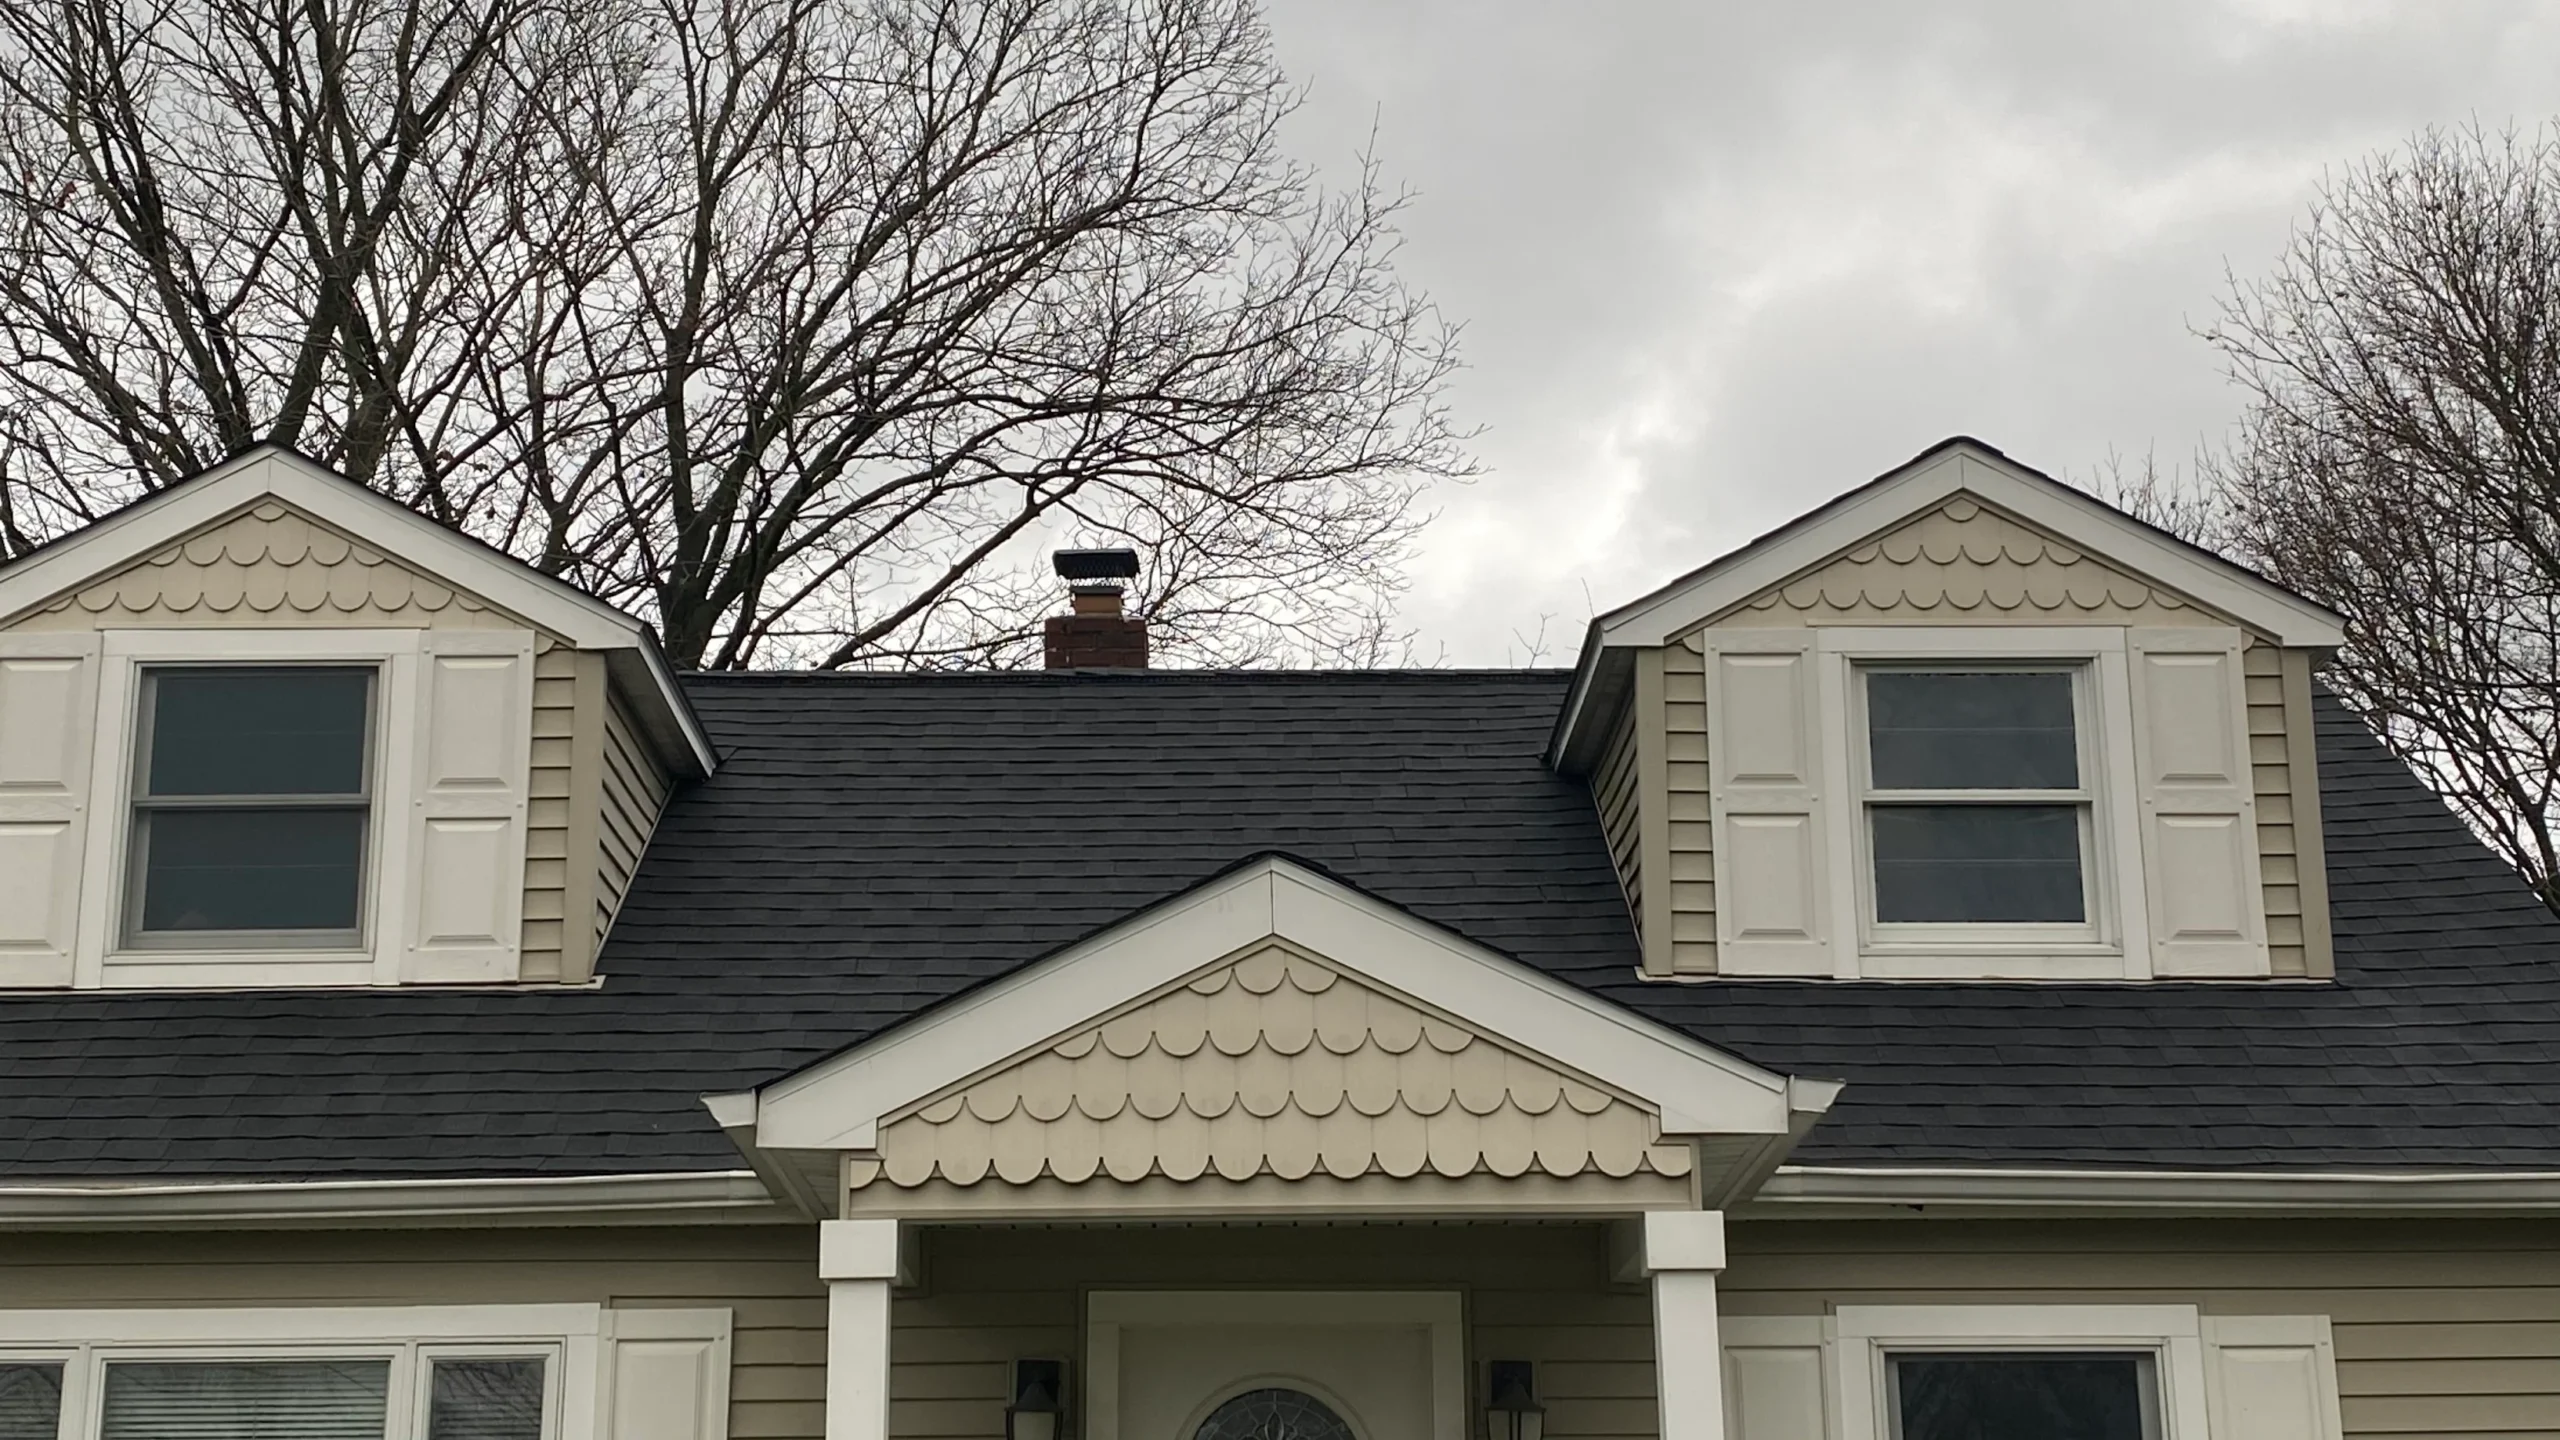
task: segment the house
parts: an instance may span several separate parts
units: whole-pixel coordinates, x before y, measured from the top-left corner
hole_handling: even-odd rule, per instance
[[[1044,674],[675,675],[642,624],[283,451],[252,452],[0,569],[0,1440],[1949,1440],[2279,1440],[2560,1434],[2560,927],[2319,682],[2337,617],[1966,440],[1955,440],[1595,622],[1574,671],[1189,674],[1149,670],[1105,564],[1085,575]]]

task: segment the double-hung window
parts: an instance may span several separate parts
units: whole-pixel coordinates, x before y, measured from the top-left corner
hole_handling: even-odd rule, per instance
[[[369,665],[150,665],[140,672],[124,942],[131,948],[354,948],[363,942],[367,862],[374,803],[377,670]]]
[[[1858,820],[1865,859],[1866,920],[1877,942],[1955,939],[2058,943],[2095,942],[2094,795],[2085,732],[2086,666],[2065,663],[1929,664],[1859,664],[1855,669],[1863,733],[1854,758],[1861,789]]]
[[[1992,1440],[1998,1436],[2023,1440],[2162,1440],[2157,1355],[2147,1351],[1887,1351],[1884,1355],[1890,1440]]]
[[[173,1334],[166,1339],[82,1343],[77,1335],[0,1347],[0,1440],[465,1440],[578,1440],[562,1426],[569,1370],[593,1371],[593,1341],[571,1334],[509,1338],[318,1337],[318,1327],[301,1337],[247,1335],[226,1341],[207,1333]]]

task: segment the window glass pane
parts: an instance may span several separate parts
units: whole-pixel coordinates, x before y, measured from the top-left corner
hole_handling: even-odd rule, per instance
[[[9,1363],[0,1363],[0,1440],[57,1440],[61,1396],[62,1366],[58,1363]]]
[[[2083,923],[2086,917],[2081,874],[2079,807],[2072,805],[1978,804],[1914,805],[1870,806],[1877,922],[1884,923]]]
[[[472,1360],[436,1360],[433,1364],[427,1440],[541,1440],[545,1368],[541,1359]]]
[[[2141,1356],[2114,1354],[1895,1356],[1896,1440],[2147,1440],[2146,1412],[2156,1414],[2146,1360]]]
[[[193,930],[353,930],[358,923],[359,881],[367,812],[361,809],[211,810],[178,809],[153,811],[146,819],[142,928],[146,931]]]
[[[382,1358],[305,1361],[178,1363],[111,1363],[106,1367],[101,1440],[383,1440],[389,1363]]]
[[[154,796],[322,794],[356,794],[363,788],[366,696],[372,678],[369,669],[277,668],[273,669],[166,669],[155,672],[148,793]]]
[[[2072,789],[2078,787],[2072,676],[2061,672],[1926,673],[1874,669],[1865,675],[1873,786],[1879,789]]]

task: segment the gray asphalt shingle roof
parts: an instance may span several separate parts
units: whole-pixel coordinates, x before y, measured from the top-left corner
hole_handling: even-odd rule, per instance
[[[21,995],[0,997],[0,1178],[638,1173],[739,1164],[698,1098],[779,1076],[1258,854],[1284,852],[1496,949],[1773,1068],[1851,1081],[1798,1158],[1824,1162],[2262,1167],[2550,1167],[2560,1160],[2560,926],[2351,717],[2324,700],[2319,729],[2340,976],[2337,984],[1966,985],[1763,982],[1665,986],[1634,981],[1635,943],[1585,789],[1539,763],[1567,678],[1559,672],[689,678],[687,685],[726,762],[670,807],[603,958],[599,991]]]

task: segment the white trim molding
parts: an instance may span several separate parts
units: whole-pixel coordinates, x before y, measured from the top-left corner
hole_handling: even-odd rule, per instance
[[[0,1309],[0,1359],[60,1363],[59,1432],[66,1440],[92,1440],[101,1432],[105,1368],[118,1359],[206,1363],[287,1360],[299,1357],[379,1359],[388,1368],[384,1431],[389,1440],[427,1440],[430,1367],[439,1357],[492,1355],[541,1359],[544,1363],[543,1440],[592,1440],[599,1435],[598,1413],[605,1375],[606,1311],[596,1304],[499,1304],[491,1305],[26,1310]]]
[[[1094,1290],[1087,1295],[1083,1376],[1085,1398],[1083,1435],[1092,1440],[1119,1440],[1122,1333],[1129,1326],[1372,1326],[1419,1327],[1427,1330],[1431,1364],[1432,1440],[1464,1440],[1470,1434],[1464,1301],[1457,1291],[1417,1290]]]
[[[1285,941],[1468,1026],[1581,1073],[1657,1108],[1664,1136],[1789,1135],[1827,1107],[1838,1085],[1794,1079],[1761,1069],[1455,935],[1284,858],[1266,856],[846,1052],[753,1092],[705,1097],[719,1123],[760,1150],[866,1151],[876,1147],[880,1123],[901,1108],[1004,1063],[1267,940]]]
[[[599,651],[632,698],[641,726],[674,770],[694,777],[711,774],[717,757],[647,625],[630,615],[439,524],[286,448],[262,445],[136,503],[0,569],[0,622],[5,622],[95,578],[159,551],[261,499],[273,498],[464,590],[581,650]]]
[[[2199,1311],[2193,1305],[1982,1305],[1872,1306],[1842,1305],[1835,1311],[1832,1380],[1839,1404],[1840,1440],[1886,1440],[1894,1433],[1886,1402],[1892,1393],[1888,1369],[1892,1356],[1939,1351],[1967,1352],[2118,1351],[2151,1356],[2158,1409],[2157,1440],[2206,1440],[2210,1434],[2205,1360]]]
[[[1758,1216],[1919,1212],[1941,1216],[2057,1214],[2079,1215],[2234,1214],[2298,1216],[2453,1214],[2478,1215],[2543,1215],[2560,1213],[2560,1172],[2485,1171],[2387,1172],[2340,1170],[2311,1172],[2135,1171],[2033,1169],[1780,1166],[1749,1200],[1749,1212]]]
[[[497,1225],[806,1223],[804,1213],[777,1203],[751,1170],[620,1175],[224,1183],[0,1185],[0,1226],[16,1229],[303,1227],[469,1224]]]

